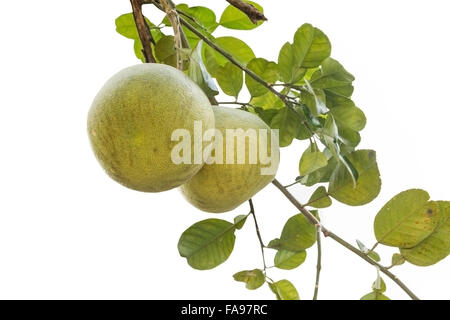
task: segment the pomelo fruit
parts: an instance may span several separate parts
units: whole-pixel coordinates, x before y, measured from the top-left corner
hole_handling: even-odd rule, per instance
[[[88,133],[95,155],[109,176],[126,187],[145,192],[159,192],[180,186],[197,173],[204,163],[176,164],[171,160],[171,151],[176,142],[170,138],[175,129],[186,129],[193,137],[194,133],[194,121],[201,121],[203,130],[214,128],[214,116],[210,102],[201,89],[184,73],[170,66],[161,64],[147,63],[129,67],[117,73],[104,85],[95,98],[88,115]]]
[[[251,164],[249,155],[259,143],[262,137],[258,129],[265,129],[267,142],[266,155],[271,156],[271,134],[270,127],[258,117],[252,113],[241,110],[222,107],[213,106],[216,130],[220,131],[223,137],[223,163],[206,163],[203,167],[195,176],[179,188],[189,203],[202,210],[208,212],[218,213],[233,210],[258,192],[274,179],[279,162],[279,153],[278,142],[274,148],[272,169],[269,174],[262,174],[261,169],[270,166],[262,163],[259,153],[259,146],[256,163]],[[234,148],[234,164],[227,163],[226,146],[227,142],[226,135],[226,129],[242,129],[237,138],[233,138],[235,147],[239,138],[245,138],[245,133],[249,129],[253,129],[257,134],[257,139],[252,142],[246,137],[245,142],[245,163],[237,164],[237,148]],[[212,155],[217,156],[217,148]]]

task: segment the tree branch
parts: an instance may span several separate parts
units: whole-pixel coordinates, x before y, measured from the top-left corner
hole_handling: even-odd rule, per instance
[[[306,209],[297,201],[297,199],[276,179],[272,182],[286,197],[310,222],[316,226],[320,226],[321,230],[325,237],[329,237],[346,248],[351,251],[370,264],[377,267],[392,280],[410,296],[414,300],[419,300],[419,298],[396,276],[392,273],[385,267],[370,258],[365,254],[338,236],[321,225],[319,221]]]
[[[146,22],[142,12],[142,8],[143,2],[142,0],[130,0],[133,12],[133,14],[140,40],[142,44],[143,50],[142,50],[146,63],[155,63],[156,61],[153,55],[151,44],[155,42],[154,41],[150,31],[150,29]]]
[[[312,224],[322,231],[325,237],[329,237],[357,255],[370,264],[377,267],[398,285],[414,300],[420,300],[410,289],[385,267],[379,264],[367,256],[359,250],[341,238],[325,228],[316,217],[297,201],[297,199],[282,185],[275,179],[272,183],[286,196],[286,197],[308,220]],[[242,65],[230,54],[218,46],[216,44],[206,37],[182,17],[178,16],[179,22],[201,39],[212,48],[218,52],[233,64],[242,70],[254,80],[265,87],[284,102],[286,106],[293,110],[298,115],[291,102],[287,96],[274,89],[272,85],[268,83],[252,71]],[[258,236],[260,243],[264,261],[264,246],[261,239],[254,212],[252,215],[254,218]],[[161,5],[155,0],[152,3],[162,10]],[[250,204],[252,209],[252,203],[250,199]],[[312,131],[308,125],[308,129]],[[149,0],[143,0],[147,2]]]
[[[313,300],[317,300],[318,296],[319,286],[320,276],[322,265],[321,266],[322,256],[321,236],[321,228],[318,226],[316,226],[317,238],[317,255],[316,272],[316,276],[314,292]]]
[[[227,2],[247,15],[252,22],[252,23],[257,24],[259,20],[260,21],[267,21],[267,19],[262,12],[261,12],[256,8],[252,5],[244,2],[240,0],[226,0]]]

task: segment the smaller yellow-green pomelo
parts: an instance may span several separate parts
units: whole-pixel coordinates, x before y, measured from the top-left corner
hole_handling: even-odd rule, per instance
[[[201,169],[204,163],[176,164],[171,159],[171,150],[178,142],[172,140],[172,133],[177,129],[185,129],[194,137],[194,121],[201,121],[203,130],[214,128],[214,115],[208,99],[199,87],[181,71],[166,65],[150,63],[136,65],[125,69],[113,76],[103,87],[95,98],[88,115],[88,133],[95,154],[101,164],[110,177],[129,188],[147,192],[159,192],[179,186],[188,180]]]
[[[191,204],[203,211],[217,213],[233,210],[258,192],[274,179],[279,163],[279,153],[278,142],[274,147],[274,153],[271,152],[271,129],[258,117],[251,113],[236,109],[213,106],[216,128],[223,137],[223,163],[206,163],[203,167],[195,176],[180,187],[182,193]],[[237,164],[237,148],[233,149],[234,165],[227,162],[227,146],[226,129],[242,129],[241,133],[231,141],[236,147],[238,140],[245,141],[245,163]],[[273,153],[271,174],[262,174],[261,169],[270,167],[268,163],[263,164],[259,155],[259,146],[256,163],[251,164],[249,154],[259,143],[262,137],[259,129],[265,129],[268,149],[264,151],[270,158]],[[257,143],[245,137],[249,129],[257,133]],[[217,157],[217,146],[212,155]]]

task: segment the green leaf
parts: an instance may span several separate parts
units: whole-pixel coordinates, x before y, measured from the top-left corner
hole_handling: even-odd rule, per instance
[[[227,36],[225,37],[219,37],[215,39],[215,43],[222,49],[227,52],[233,55],[236,60],[243,65],[246,66],[249,61],[255,58],[255,56],[252,50],[246,43],[239,39],[234,37]],[[204,50],[205,64],[208,71],[211,75],[215,76],[220,66],[224,66],[228,61],[225,57],[210,47],[206,45]]]
[[[403,192],[397,195],[384,205],[375,218],[374,225],[375,236],[378,242],[385,245],[403,248],[412,248],[428,237],[432,233],[439,223],[440,219],[438,204],[429,200],[429,195],[426,191],[418,189],[412,189]]]
[[[137,58],[144,62],[145,62],[145,58],[142,52],[143,49],[135,22],[134,17],[132,13],[128,13],[120,16],[115,20],[116,30],[119,34],[125,37],[134,40],[134,51]],[[165,35],[157,27],[146,18],[145,19],[150,29],[153,38],[155,42],[159,41]]]
[[[314,89],[310,87],[309,82],[305,81],[308,87],[308,90],[302,90],[300,96],[301,100],[309,109],[314,116],[317,116],[321,114],[325,114],[329,109],[325,106],[326,97],[324,91],[320,89]]]
[[[324,91],[326,96],[326,101],[327,105],[330,109],[334,108],[343,107],[355,107],[355,104],[350,98],[339,95],[336,95],[331,93],[324,89],[319,89]]]
[[[347,156],[349,153],[348,151],[345,156],[341,151],[341,147],[339,143],[341,140],[337,126],[333,116],[329,113],[326,118],[322,128],[318,129],[318,132],[322,134],[321,139],[322,142],[327,148],[333,157],[341,166],[342,164],[343,171],[347,171],[349,179],[351,179],[352,185],[355,189],[356,186],[356,182],[359,176],[358,171],[352,163]]]
[[[274,263],[275,267],[280,268],[278,269],[290,270],[294,269],[301,265],[306,259],[307,254],[306,251],[295,252],[284,250],[279,250],[276,254],[274,259]]]
[[[239,215],[234,218],[234,223],[237,230],[240,230],[244,225],[248,216],[249,215]]]
[[[365,127],[366,123],[366,118],[364,114],[360,109],[355,106],[345,105],[347,106],[341,106],[334,108],[330,110],[338,125],[339,126],[343,126],[355,131],[361,131]]]
[[[206,7],[200,6],[195,6],[187,9],[183,9],[179,10],[190,16],[195,22],[198,25],[208,32],[211,33],[216,29],[219,24],[216,21],[216,16],[214,12],[210,9]]]
[[[329,197],[326,189],[324,186],[319,186],[314,192],[310,198],[308,202],[308,205],[315,208],[326,208],[330,206],[331,206],[332,202],[331,198]]]
[[[253,97],[250,102],[251,104],[261,108],[264,109],[279,109],[283,108],[284,104],[276,95],[269,91],[263,95],[257,97]]]
[[[220,19],[220,24],[224,27],[231,29],[242,30],[251,30],[257,27],[263,23],[263,21],[258,21],[256,25],[249,19],[247,15],[238,9],[231,5],[229,5],[224,11]],[[263,13],[263,8],[258,4],[252,1],[243,0],[243,2],[250,4]]]
[[[174,40],[174,36],[166,36],[162,38],[156,43],[155,50],[156,59],[161,63],[176,67],[177,63],[176,59],[177,60],[175,47]]]
[[[188,5],[184,4],[180,4],[176,6],[178,11],[183,13],[183,16],[188,16],[189,18],[183,17],[188,20],[191,25],[204,36],[211,40],[214,39],[211,34],[217,27],[218,25],[215,14],[211,9],[201,6],[188,7]],[[198,36],[184,26],[181,26],[191,47],[195,47],[200,40]],[[165,17],[163,21],[164,25],[171,26],[170,21]]]
[[[391,300],[388,297],[377,291],[374,291],[362,297],[360,300]]]
[[[295,50],[292,44],[288,42],[284,44],[279,53],[278,60],[278,67],[280,75],[282,81],[286,83],[295,83],[301,79],[306,74],[306,69],[300,67],[295,54]]]
[[[346,127],[340,127],[338,128],[339,136],[340,141],[351,148],[351,152],[353,152],[356,147],[358,146],[361,141],[361,135],[356,131],[350,129]]]
[[[379,172],[376,160],[376,153],[372,150],[358,150],[348,155],[348,160],[358,172],[358,177],[356,186],[354,186],[353,180],[347,168],[340,163],[331,176],[328,192],[332,197],[341,202],[353,206],[357,206],[367,204],[377,197],[380,191],[381,187],[380,173]]]
[[[265,277],[263,273],[260,269],[255,269],[253,270],[247,270],[239,272],[233,275],[234,280],[239,282],[243,282],[246,283],[246,288],[250,290],[254,290],[257,289],[262,286],[265,282]]]
[[[115,20],[116,30],[118,33],[127,38],[132,39],[139,39],[139,36],[135,22],[134,17],[132,13],[128,13],[120,16]]]
[[[200,270],[206,270],[214,268],[228,259],[234,247],[235,239],[235,225],[226,221],[218,219],[208,219],[196,223],[190,227],[182,234],[178,243],[178,249],[181,256],[187,258],[187,262],[192,268]]]
[[[369,257],[373,260],[380,263],[381,259],[378,253],[374,251],[371,251],[367,253],[368,258]]]
[[[405,259],[402,255],[398,253],[394,253],[391,260],[391,265],[394,266],[398,266],[404,264],[406,260]]]
[[[299,66],[303,68],[313,68],[319,66],[324,60],[330,56],[331,50],[331,45],[327,36],[320,30],[309,24],[304,24],[295,32],[293,47],[294,47],[296,60]]]
[[[140,60],[145,63],[145,57],[143,53],[143,47],[141,41],[138,39],[134,41],[134,50],[136,57]]]
[[[216,79],[219,85],[225,94],[235,97],[237,99],[238,95],[242,88],[243,84],[243,71],[234,65],[230,62],[227,62],[224,67],[219,67],[218,71],[216,75]]]
[[[187,4],[182,3],[177,5],[176,6],[177,11],[182,12],[184,16],[189,16],[188,21],[199,31],[211,33],[216,29],[219,24],[216,21],[216,16],[214,12],[210,9],[206,7],[200,6],[189,7]],[[172,26],[169,20],[166,15],[161,23],[167,26]],[[189,32],[185,32],[187,37],[198,37],[187,29],[185,29]]]
[[[330,155],[327,155],[328,161],[328,162],[327,166],[315,171],[312,173],[306,176],[301,177],[300,181],[303,185],[307,186],[311,186],[321,182],[326,183],[324,182],[329,182],[330,178],[332,174],[335,170],[338,164],[337,160]],[[327,152],[327,149],[323,150]]]
[[[269,286],[272,291],[276,296],[278,301],[279,300],[300,300],[299,295],[296,289],[292,283],[290,281],[286,280],[281,280],[273,283],[269,283]]]
[[[372,289],[377,292],[382,293],[386,292],[386,285],[384,281],[381,277],[378,276],[378,277],[374,283],[372,285]]]
[[[450,254],[450,202],[446,201],[438,201],[437,203],[439,207],[440,220],[438,225],[430,236],[411,249],[400,249],[401,256],[409,262],[418,266],[427,266],[432,265],[442,260]]]
[[[327,157],[324,153],[319,151],[315,145],[311,144],[309,148],[305,150],[300,160],[299,165],[299,171],[301,176],[307,175],[321,168],[325,167],[328,163]]]
[[[290,251],[297,252],[303,251],[315,244],[316,238],[316,230],[314,226],[301,214],[297,214],[289,219],[284,226],[281,234],[280,239],[273,240],[269,243],[268,247],[279,250],[286,250]]]
[[[348,72],[347,72],[339,62],[331,58],[328,58],[323,61],[321,69],[317,70],[312,76],[310,80],[311,86],[316,89],[324,89],[328,92],[346,96],[350,96],[353,91],[353,87],[351,85],[355,78]]]
[[[278,111],[277,109],[265,109],[258,107],[254,107],[253,109],[255,113],[256,114],[268,125],[270,126],[273,118],[274,118],[275,115],[277,115]]]
[[[297,116],[293,110],[287,107],[285,107],[281,109],[280,108],[278,114],[273,117],[271,124],[271,129],[279,129],[279,143],[280,147],[285,147],[291,144],[293,140],[297,133],[299,124],[299,120]]]
[[[275,83],[278,79],[278,69],[277,65],[273,62],[268,61],[262,58],[255,58],[248,63],[247,68],[254,72],[269,84]],[[245,76],[245,82],[248,89],[252,97],[257,97],[263,95],[269,91],[266,87],[257,82],[247,74]]]
[[[134,18],[133,13],[128,13],[120,16],[115,20],[116,30],[121,35],[130,39],[136,40],[140,40]],[[145,17],[145,20],[150,29],[153,38],[155,42],[159,41],[164,35],[158,28]]]
[[[188,70],[188,75],[205,93],[209,97],[217,95],[219,93],[215,83],[207,71],[201,56],[203,41],[200,41],[197,46],[192,52],[190,56],[190,60]]]

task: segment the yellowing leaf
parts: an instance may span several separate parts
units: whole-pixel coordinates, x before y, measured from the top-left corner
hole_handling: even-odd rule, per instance
[[[418,189],[412,189],[403,192],[397,195],[387,202],[384,207],[380,210],[375,218],[374,226],[375,234],[377,241],[385,245],[403,248],[410,248],[415,246],[428,237],[434,231],[440,220],[438,204],[429,200],[429,196],[426,191]]]
[[[233,275],[234,280],[246,283],[246,288],[250,290],[254,290],[262,286],[265,282],[265,277],[263,273],[260,269],[256,269],[252,270],[247,270],[239,272]]]
[[[437,203],[439,207],[440,220],[438,225],[431,235],[414,247],[409,249],[402,249],[400,250],[402,257],[412,264],[420,266],[427,266],[432,265],[442,260],[450,254],[450,202],[446,201],[438,201]]]
[[[389,298],[380,292],[376,291],[374,291],[362,297],[360,300],[390,300]]]
[[[269,283],[269,286],[273,293],[275,293],[277,300],[300,300],[299,295],[296,289],[292,283],[290,281],[286,280],[282,280],[273,283]]]

